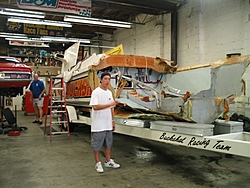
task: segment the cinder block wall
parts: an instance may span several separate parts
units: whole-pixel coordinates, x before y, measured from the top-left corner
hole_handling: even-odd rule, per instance
[[[119,30],[115,32],[114,39],[116,45],[123,44],[124,52],[125,54],[140,55],[146,56],[157,57],[156,56],[165,58],[170,60],[170,48],[171,20],[170,13],[162,16],[151,16],[141,15],[137,18],[142,21],[146,18],[146,24],[142,25],[138,24],[134,25],[132,29]]]
[[[216,61],[226,58],[226,54],[233,53],[240,53],[243,55],[250,54],[250,6],[248,0],[188,0],[186,4],[178,10],[178,63],[179,67],[184,67]],[[136,25],[131,29],[117,30],[114,35],[114,45],[123,44],[124,50],[126,54],[132,54],[150,56],[160,56],[167,59],[170,59],[171,33],[171,14],[167,14],[162,16],[147,16],[147,23],[144,25]],[[163,25],[163,35],[159,35],[159,25]],[[143,20],[146,15],[140,15],[138,19]],[[159,44],[160,39],[158,37],[163,37],[163,44]]]
[[[243,55],[249,54],[249,45],[245,42],[250,38],[248,18],[249,10],[249,1],[245,0],[208,0],[210,1],[202,0],[189,0],[188,3],[179,10],[178,29],[178,59],[179,65],[183,67],[201,64],[226,58],[226,54],[233,53],[240,53]]]

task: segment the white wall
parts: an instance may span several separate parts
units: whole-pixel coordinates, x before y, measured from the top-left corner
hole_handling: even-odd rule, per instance
[[[140,15],[139,18],[141,21],[146,18],[147,23],[144,25],[134,25],[132,29],[124,29],[116,31],[114,36],[114,40],[116,45],[123,44],[124,52],[125,54],[140,55],[146,56],[157,57],[156,56],[165,58],[170,60],[170,46],[171,20],[170,13],[162,16],[152,16]]]
[[[226,58],[226,54],[231,53],[240,53],[243,55],[250,54],[250,6],[248,0],[188,0],[186,4],[178,10],[178,63],[179,67],[183,67],[206,63],[219,60]],[[114,34],[114,45],[123,44],[125,54],[150,56],[154,57],[159,56],[170,60],[171,34],[171,14],[166,14],[162,16],[147,16],[146,19],[147,23],[144,25],[134,25],[132,29],[127,29],[117,30]],[[163,34],[158,33],[160,32],[159,25],[163,25]],[[146,15],[139,15],[140,22],[144,19]],[[163,38],[163,43],[160,44],[159,36]]]
[[[227,53],[240,53],[243,55],[249,54],[249,44],[247,44],[247,39],[249,42],[249,25],[248,21],[249,7],[249,1],[245,0],[189,0],[187,4],[182,7],[178,12],[178,62],[181,67],[189,66],[225,59]]]
[[[250,1],[248,1],[246,0],[245,4],[246,8],[245,10],[246,14],[246,18],[243,18],[246,20],[245,24],[244,39],[244,44],[245,54],[250,54]]]

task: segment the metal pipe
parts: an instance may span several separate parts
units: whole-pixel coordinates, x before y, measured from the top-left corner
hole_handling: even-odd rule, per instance
[[[173,65],[177,65],[177,12],[173,12],[172,14],[171,12],[171,61],[175,62],[173,64]]]

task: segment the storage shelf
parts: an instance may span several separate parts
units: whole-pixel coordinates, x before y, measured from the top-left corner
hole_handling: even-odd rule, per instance
[[[13,54],[9,53],[8,56],[15,57],[28,57],[26,58],[33,57],[31,58],[40,57],[37,55],[33,55],[19,54]]]
[[[50,65],[46,66],[42,65],[44,66],[30,66],[28,67],[35,68],[58,68],[56,69],[60,68],[61,70],[61,67],[59,66],[48,66]]]

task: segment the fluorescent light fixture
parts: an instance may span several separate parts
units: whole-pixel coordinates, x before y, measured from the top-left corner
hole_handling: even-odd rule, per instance
[[[43,36],[45,37],[41,37],[41,40],[57,41],[60,42],[75,42],[86,43],[90,43],[90,40],[88,39],[84,39],[72,38],[58,37],[47,37]]]
[[[24,34],[14,33],[10,33],[0,32],[1,35],[9,35],[22,36],[27,36]]]
[[[104,46],[94,45],[90,45],[80,44],[80,46],[88,47],[97,48],[104,48],[111,49],[116,47],[108,46]]]
[[[7,38],[17,38],[22,39],[20,38],[25,39],[26,38],[27,40],[27,37],[25,36],[18,36],[12,35],[14,36],[8,35],[1,35],[0,33],[0,37]]]
[[[45,13],[33,11],[30,11],[18,9],[4,8],[0,8],[0,14],[10,16],[18,16],[22,17],[37,18],[45,18]]]
[[[52,21],[48,20],[32,19],[28,19],[16,17],[10,17],[12,18],[8,18],[8,22],[26,23],[31,24],[49,25],[53,26],[68,27],[72,27],[72,24],[66,22]]]
[[[4,37],[4,38],[8,37],[15,38],[26,38],[28,37],[24,34],[9,33],[0,32],[0,37]]]
[[[88,39],[70,38],[60,37],[44,36],[37,38],[27,37],[26,35],[22,34],[16,34],[0,32],[0,37],[4,37],[7,40],[21,41],[34,42],[47,42],[45,43],[54,42],[75,42],[86,43],[90,43],[90,40]]]
[[[47,42],[47,43],[51,41],[40,40],[42,39],[39,38],[5,38],[5,40],[13,41],[17,41],[32,42],[38,42],[43,43]]]
[[[78,16],[65,15],[64,17],[64,21],[80,23],[85,24],[89,24],[107,26],[117,27],[126,28],[131,28],[132,24],[133,23],[118,21],[102,19],[91,18]]]

